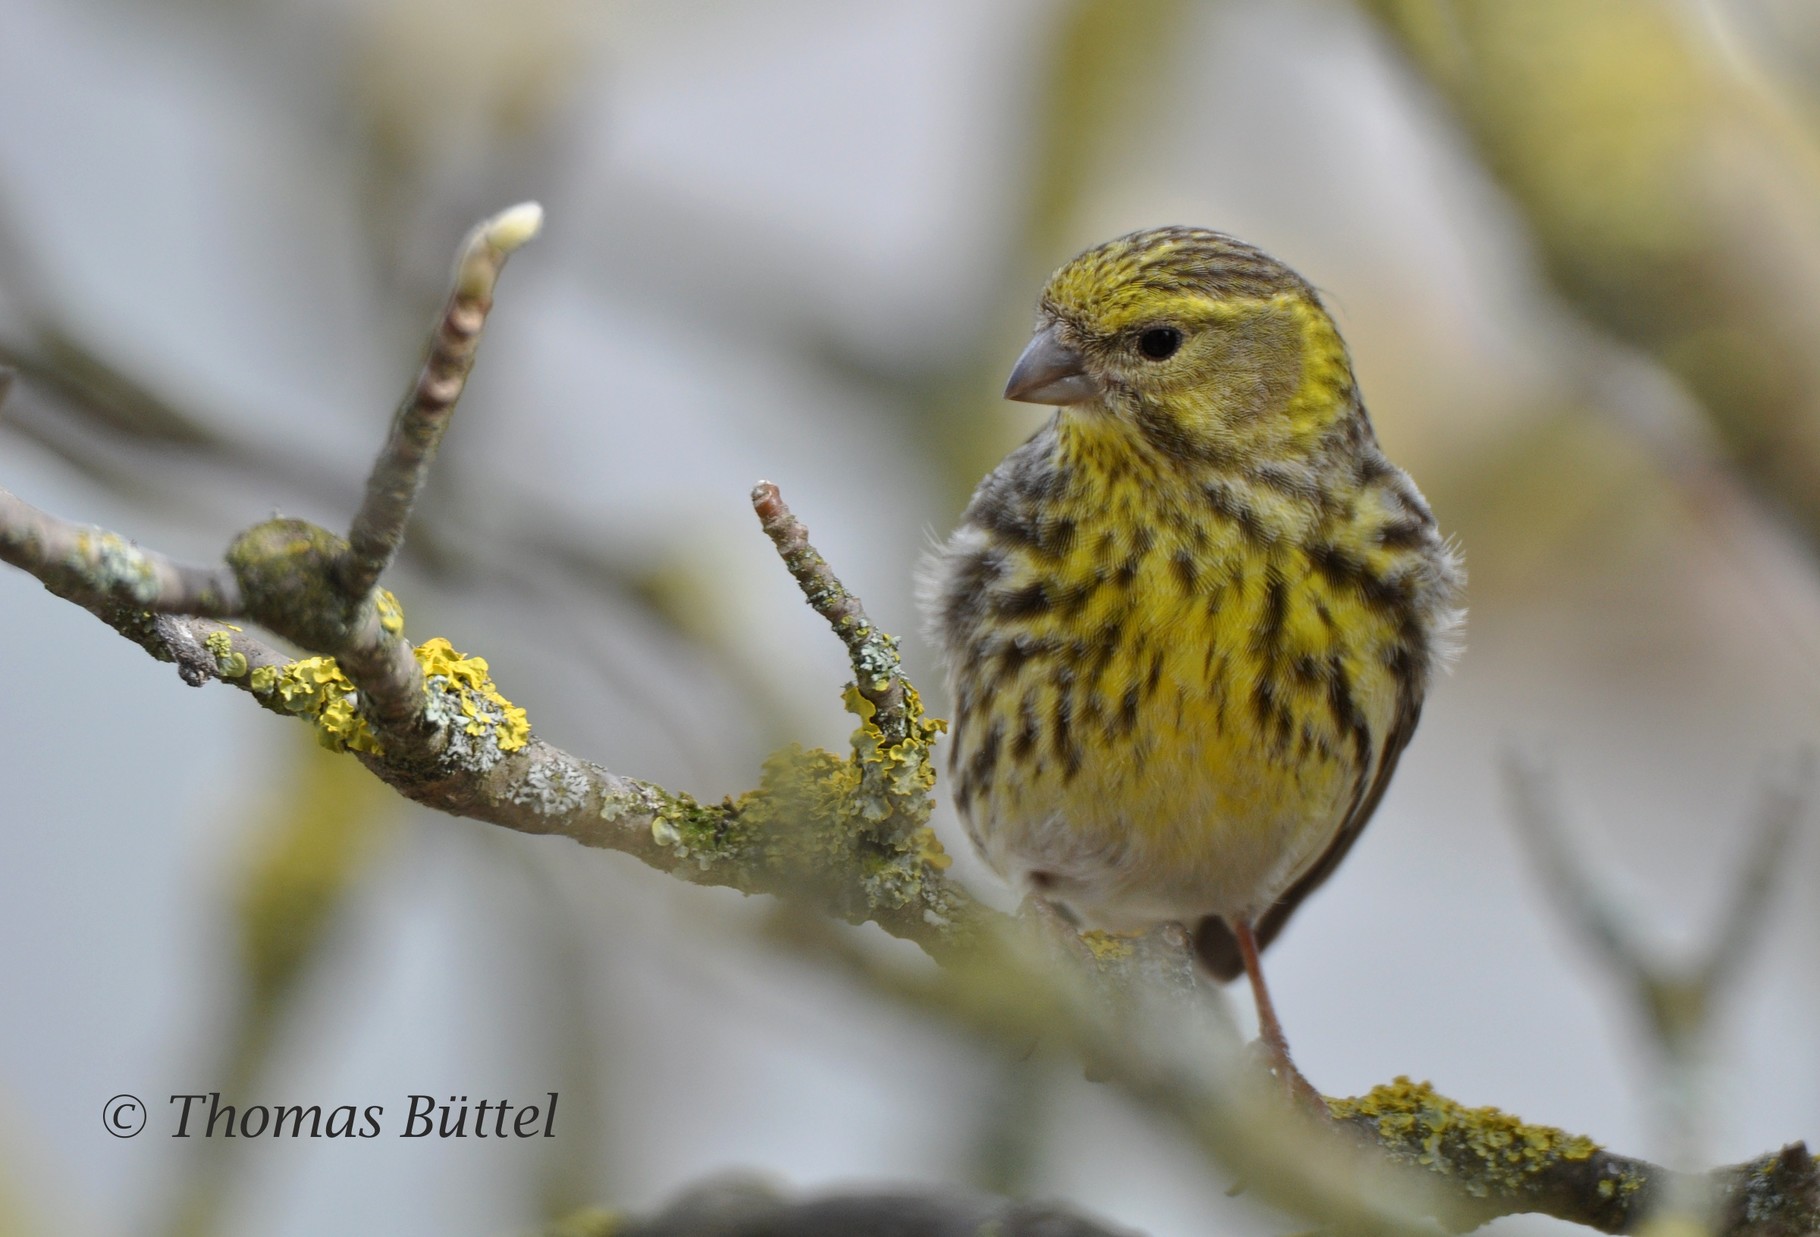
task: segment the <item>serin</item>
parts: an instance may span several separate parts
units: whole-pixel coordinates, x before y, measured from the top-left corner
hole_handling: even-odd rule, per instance
[[[1382,454],[1357,390],[1345,345],[1316,292],[1292,270],[1255,248],[1215,231],[1175,227],[1133,233],[1082,254],[1054,274],[1040,297],[1038,330],[1011,372],[1006,398],[1059,407],[1047,423],[985,478],[927,575],[924,603],[946,656],[956,716],[948,765],[958,808],[973,841],[994,870],[1083,925],[1125,932],[1176,922],[1192,927],[1200,960],[1221,981],[1249,974],[1265,1043],[1282,1078],[1301,1088],[1256,958],[1300,903],[1334,871],[1377,807],[1461,620],[1462,570],[1414,483]]]

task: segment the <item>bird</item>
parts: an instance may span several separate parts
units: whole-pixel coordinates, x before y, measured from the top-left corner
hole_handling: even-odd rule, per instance
[[[1038,299],[1036,331],[1012,367],[1004,398],[1056,408],[1046,422],[979,482],[955,532],[928,557],[920,584],[927,627],[943,655],[954,713],[947,770],[968,838],[994,871],[1080,928],[1131,934],[1179,923],[1205,971],[1223,983],[1247,974],[1272,1074],[1315,1096],[1295,1068],[1258,959],[1298,906],[1335,871],[1379,805],[1435,676],[1457,651],[1465,573],[1415,483],[1383,454],[1360,396],[1345,343],[1315,288],[1281,261],[1220,231],[1165,226],[1131,233],[1081,253],[1052,274]]]

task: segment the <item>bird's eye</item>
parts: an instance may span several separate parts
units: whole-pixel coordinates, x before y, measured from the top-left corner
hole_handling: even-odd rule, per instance
[[[1145,357],[1154,360],[1163,360],[1173,355],[1180,347],[1182,340],[1182,332],[1172,327],[1155,327],[1143,331],[1138,338],[1139,349]]]

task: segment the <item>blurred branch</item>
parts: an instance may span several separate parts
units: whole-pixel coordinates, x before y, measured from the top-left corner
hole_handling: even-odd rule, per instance
[[[1739,1165],[1686,1174],[1603,1149],[1587,1137],[1523,1121],[1492,1107],[1469,1108],[1423,1084],[1400,1078],[1361,1097],[1327,1100],[1335,1124],[1325,1128],[1302,1121],[1259,1085],[1260,1076],[1210,1054],[1207,1035],[1192,1033],[1196,1011],[1113,969],[1080,986],[1067,983],[1067,973],[977,951],[933,974],[897,967],[825,926],[780,914],[792,945],[815,952],[867,987],[1019,1053],[1039,1038],[1062,1045],[1088,1063],[1091,1071],[1170,1123],[1210,1158],[1238,1175],[1247,1192],[1340,1233],[1413,1232],[1431,1215],[1451,1231],[1465,1231],[1504,1215],[1541,1214],[1611,1233],[1641,1232],[1666,1201],[1690,1195],[1714,1200],[1712,1233],[1727,1237],[1785,1237],[1812,1233],[1820,1223],[1820,1166],[1800,1142]],[[1102,999],[1116,986],[1118,1000]]]
[[[1666,1141],[1679,1165],[1697,1163],[1703,1155],[1707,1090],[1705,1040],[1720,999],[1762,933],[1773,885],[1814,797],[1814,759],[1809,752],[1767,779],[1748,860],[1703,955],[1689,964],[1677,965],[1658,960],[1633,923],[1622,915],[1566,841],[1572,830],[1557,780],[1534,756],[1511,755],[1505,773],[1515,809],[1514,818],[1548,889],[1571,927],[1626,988],[1658,1052],[1659,1085],[1654,1088]],[[1672,1177],[1661,1202],[1665,1209],[1711,1227],[1736,1185],[1719,1176],[1704,1180],[1690,1175]]]
[[[1572,928],[1630,988],[1656,1039],[1669,1055],[1677,1055],[1704,1030],[1723,986],[1731,980],[1762,932],[1772,887],[1814,798],[1814,756],[1807,752],[1767,780],[1752,832],[1753,849],[1703,956],[1688,965],[1670,965],[1657,960],[1636,929],[1605,895],[1566,841],[1571,831],[1557,778],[1534,756],[1513,754],[1507,759],[1506,778],[1515,808],[1514,818],[1548,889]]]
[[[1031,1237],[1135,1237],[1130,1233],[1056,1204],[1008,1201],[975,1191],[883,1188],[871,1193],[844,1193],[817,1199],[792,1200],[761,1179],[733,1177],[697,1185],[654,1215],[634,1219],[589,1209],[550,1226],[541,1237],[845,1237],[849,1234],[890,1232],[898,1237],[970,1237],[984,1233]],[[1799,1144],[1713,1175],[1725,1200],[1723,1217],[1714,1232],[1732,1237],[1807,1237],[1820,1210],[1820,1193],[1812,1158]],[[1553,1195],[1556,1206],[1527,1208],[1614,1234],[1639,1231],[1643,1203],[1659,1188],[1653,1167],[1597,1151],[1530,1187],[1538,1199]],[[1441,1171],[1462,1166],[1479,1172],[1480,1151],[1459,1155],[1469,1134],[1457,1127],[1443,1133],[1419,1123],[1398,1155],[1421,1157]],[[1486,1199],[1483,1218],[1468,1210],[1443,1218],[1456,1232],[1499,1214],[1495,1199]],[[1520,1126],[1523,1132],[1538,1135],[1558,1133]],[[1599,1200],[1597,1209],[1586,1208],[1584,1199]]]
[[[1820,233],[1811,204],[1820,196],[1820,159],[1814,137],[1771,100],[1774,84],[1739,62],[1735,42],[1697,37],[1685,7],[1642,0],[1538,0],[1508,5],[1457,0],[1356,0],[1450,116],[1526,222],[1543,269],[1573,316],[1652,361],[1693,398],[1694,424],[1661,399],[1599,401],[1626,430],[1644,440],[1705,528],[1715,532],[1765,581],[1774,575],[1763,551],[1799,528],[1806,575],[1820,573],[1820,356],[1811,331],[1820,303]],[[1574,361],[1620,371],[1607,348],[1583,350]],[[1820,614],[1810,603],[1802,626],[1820,626]]]
[[[761,1178],[728,1177],[699,1184],[653,1214],[633,1219],[592,1210],[576,1214],[546,1229],[542,1237],[848,1237],[862,1233],[891,1234],[895,1237],[1106,1237],[1137,1237],[1131,1230],[1113,1227],[1067,1207],[1049,1203],[1015,1202],[975,1191],[927,1188],[841,1193],[810,1199],[790,1199]]]
[[[847,644],[858,681],[847,701],[860,720],[847,756],[793,746],[770,756],[757,789],[715,805],[604,769],[543,742],[492,681],[485,664],[435,639],[411,646],[397,601],[377,586],[461,385],[507,238],[529,239],[522,208],[485,223],[470,242],[442,330],[459,336],[433,358],[374,471],[373,499],[355,525],[361,548],[302,520],[273,520],[244,531],[227,550],[227,571],[185,572],[101,530],[80,530],[0,493],[0,542],[11,560],[200,681],[211,674],[250,693],[268,708],[309,719],[324,746],[351,753],[407,799],[527,833],[560,833],[590,846],[621,851],[686,881],[774,895],[790,910],[798,943],[878,989],[1018,1051],[1041,1038],[1067,1046],[1095,1073],[1170,1122],[1215,1162],[1234,1168],[1257,1195],[1349,1233],[1406,1233],[1419,1214],[1467,1225],[1501,1213],[1539,1211],[1626,1232],[1662,1181],[1662,1169],[1602,1153],[1588,1140],[1450,1101],[1405,1083],[1332,1105],[1336,1127],[1291,1111],[1215,1020],[1180,931],[1061,942],[1083,965],[1059,968],[1005,916],[984,908],[944,873],[948,862],[929,827],[936,721],[927,720],[886,636],[820,558],[772,485],[754,490],[754,510],[812,605]],[[1735,1232],[1764,1234],[1763,1215],[1813,1216],[1813,1163],[1795,1152],[1764,1159],[1737,1194],[1758,1190]],[[872,923],[923,948],[941,968],[899,966],[828,920]],[[248,618],[312,654],[295,660],[217,619]],[[187,600],[215,617],[154,613]],[[1761,1180],[1785,1182],[1783,1192],[1763,1196]]]
[[[32,507],[10,493],[0,489],[0,558],[38,577],[53,592],[102,611],[132,609],[153,613],[178,613],[210,618],[238,618],[243,611],[239,587],[232,573],[223,568],[198,568],[184,565],[99,528],[75,525]]]

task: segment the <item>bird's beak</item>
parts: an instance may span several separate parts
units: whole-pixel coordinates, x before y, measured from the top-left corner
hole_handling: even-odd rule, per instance
[[[1035,335],[1022,353],[1011,372],[1004,393],[1005,399],[1039,404],[1068,405],[1091,401],[1103,394],[1100,385],[1086,373],[1081,356],[1059,340],[1056,325],[1050,325]]]

